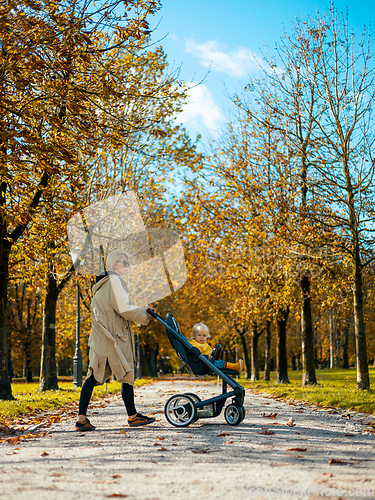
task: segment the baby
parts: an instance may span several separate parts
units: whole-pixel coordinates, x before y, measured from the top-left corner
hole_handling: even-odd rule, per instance
[[[198,348],[202,354],[206,357],[211,361],[212,359],[212,348],[208,345],[207,340],[210,336],[208,327],[202,323],[197,323],[192,330],[192,334],[193,338],[189,341],[191,345]],[[215,360],[213,363],[216,367],[220,369],[224,368],[229,369],[236,371],[241,371],[243,368],[243,363],[242,358],[235,363],[226,362],[222,360]]]

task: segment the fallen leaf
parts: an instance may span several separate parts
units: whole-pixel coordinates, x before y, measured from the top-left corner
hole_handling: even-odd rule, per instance
[[[166,438],[162,437],[157,437],[158,440],[163,440]]]
[[[323,476],[327,477],[331,477],[334,475],[331,473],[323,473]]]
[[[296,447],[298,448],[290,448],[285,451],[296,451],[303,452],[307,450],[306,448],[300,448]]]
[[[17,431],[13,428],[3,424],[1,425],[0,426],[0,432],[2,433],[6,433],[11,434],[16,432]]]
[[[268,414],[262,413],[262,415],[261,416],[266,418],[275,419],[278,413],[271,413],[267,415]]]
[[[43,456],[48,456],[49,454],[49,453],[45,451],[40,455]]]
[[[115,493],[105,496],[108,498],[115,497],[119,497],[124,498],[129,496],[130,495],[120,494]]]
[[[201,449],[190,450],[193,452],[191,453],[200,454],[208,453],[210,449],[211,448],[203,448]]]
[[[272,435],[276,433],[270,430],[264,430],[266,431],[261,431],[258,433],[266,435]]]
[[[158,451],[166,451],[166,448],[164,447],[162,447],[157,450]]]
[[[330,459],[328,462],[329,465],[349,464],[353,464],[354,462],[346,460],[334,459]]]
[[[287,426],[291,427],[295,426],[293,418],[291,417],[286,424]]]
[[[216,436],[219,437],[229,436],[230,434],[226,432],[224,432],[219,434]]]
[[[233,441],[225,441],[225,444],[232,444],[235,442]]]
[[[118,478],[122,476],[120,474],[116,474],[111,477],[113,478],[115,478],[113,479]]]
[[[125,430],[121,430],[120,432],[121,434],[125,434]]]

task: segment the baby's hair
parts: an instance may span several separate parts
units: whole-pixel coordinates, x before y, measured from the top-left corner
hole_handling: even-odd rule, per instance
[[[210,338],[209,328],[204,324],[202,323],[198,323],[194,325],[192,331],[194,336],[197,332],[198,333],[204,332],[207,333],[207,337]]]

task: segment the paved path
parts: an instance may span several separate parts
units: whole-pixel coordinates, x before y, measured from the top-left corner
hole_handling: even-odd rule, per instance
[[[138,411],[155,414],[156,422],[148,427],[128,428],[121,399],[117,394],[102,403],[97,401],[91,407],[90,419],[97,427],[96,432],[82,433],[74,431],[74,412],[67,413],[61,421],[47,428],[47,436],[23,441],[17,444],[0,443],[0,499],[38,500],[128,498],[128,500],[200,499],[211,500],[232,500],[240,498],[269,499],[297,497],[302,498],[375,498],[375,482],[374,429],[364,424],[372,419],[359,414],[330,410],[322,410],[314,406],[292,405],[285,402],[247,393],[245,403],[247,411],[245,420],[236,428],[226,424],[223,414],[214,419],[201,420],[185,429],[178,429],[168,424],[163,413],[164,404],[171,395],[178,392],[195,392],[205,399],[220,392],[220,386],[200,380],[189,381],[160,381],[136,389]]]

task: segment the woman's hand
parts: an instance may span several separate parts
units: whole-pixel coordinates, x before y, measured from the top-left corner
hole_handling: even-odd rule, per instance
[[[147,312],[149,314],[148,310],[152,310],[156,315],[156,309],[152,307],[148,306],[146,306]]]

